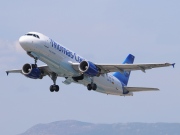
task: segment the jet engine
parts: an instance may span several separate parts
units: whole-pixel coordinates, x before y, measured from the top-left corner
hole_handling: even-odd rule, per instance
[[[100,70],[96,65],[89,61],[82,61],[79,66],[79,70],[83,73],[84,73],[90,76],[99,76],[100,74]]]
[[[42,76],[42,71],[37,67],[33,65],[35,64],[25,64],[22,69],[22,73],[27,77],[33,79],[42,79],[43,75]]]

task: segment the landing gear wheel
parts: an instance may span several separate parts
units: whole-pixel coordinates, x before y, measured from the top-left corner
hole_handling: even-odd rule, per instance
[[[55,92],[58,92],[59,90],[59,86],[57,85],[55,85]]]
[[[92,88],[91,84],[89,84],[88,83],[87,88],[89,91],[93,89]]]
[[[59,86],[57,85],[51,85],[50,87],[50,91],[53,92],[55,91],[56,92],[60,91],[59,90]]]
[[[50,91],[53,92],[54,92],[54,85],[51,85],[50,87]]]
[[[88,90],[93,90],[91,89],[96,90],[97,89],[97,85],[93,82],[93,77],[90,77],[91,83],[92,84],[88,84],[87,87]]]
[[[56,85],[57,76],[59,76],[57,74],[53,72],[54,73],[50,74],[50,78],[54,81],[52,82],[55,84],[50,86],[50,91],[52,92],[56,91],[54,92],[57,92],[59,91],[59,87],[60,86]]]
[[[97,85],[95,84],[93,84],[92,89],[95,90],[97,89]]]

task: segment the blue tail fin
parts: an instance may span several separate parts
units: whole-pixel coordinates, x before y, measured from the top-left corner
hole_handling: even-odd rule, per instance
[[[112,75],[114,76],[123,83],[125,83],[123,84],[127,86],[130,74],[130,71],[124,71],[123,73],[117,72],[116,72]],[[136,58],[131,54],[130,53],[124,61],[123,64],[132,64],[134,62],[134,58]]]

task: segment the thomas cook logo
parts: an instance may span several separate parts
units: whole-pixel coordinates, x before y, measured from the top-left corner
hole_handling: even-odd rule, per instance
[[[130,73],[129,71],[125,71],[124,74],[127,78],[128,77]]]

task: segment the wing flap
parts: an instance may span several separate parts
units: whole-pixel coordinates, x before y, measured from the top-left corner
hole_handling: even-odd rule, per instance
[[[152,88],[142,87],[125,87],[123,88],[130,92],[135,92],[148,91],[158,91],[160,89],[156,88]]]

